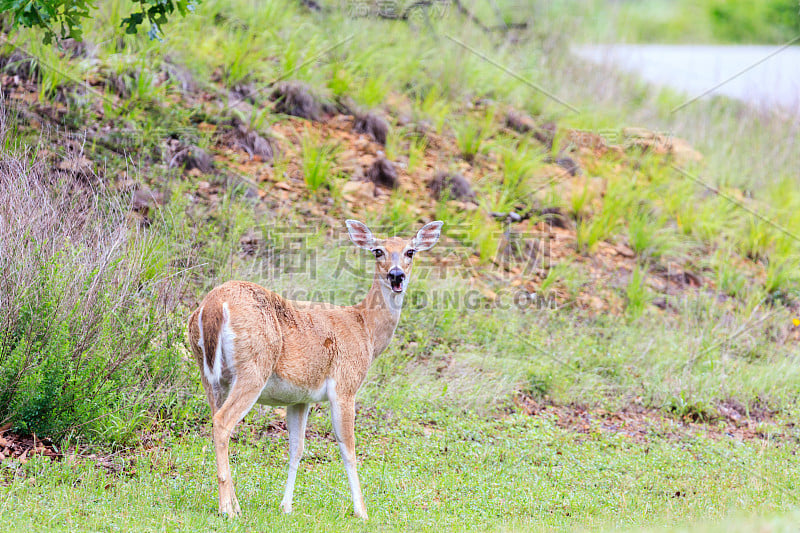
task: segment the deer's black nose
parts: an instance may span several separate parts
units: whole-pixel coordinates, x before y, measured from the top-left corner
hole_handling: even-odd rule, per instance
[[[402,285],[405,278],[405,273],[400,269],[394,266],[388,273],[387,277],[393,290],[402,289]]]

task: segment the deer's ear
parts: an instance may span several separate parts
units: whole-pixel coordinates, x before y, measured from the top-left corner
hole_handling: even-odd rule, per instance
[[[356,220],[349,219],[345,221],[351,241],[357,246],[371,251],[374,248],[376,240],[372,233],[366,225]]]
[[[432,248],[438,241],[441,233],[441,229],[443,225],[443,221],[435,221],[427,224],[420,229],[412,241],[414,249],[418,251],[423,251]]]

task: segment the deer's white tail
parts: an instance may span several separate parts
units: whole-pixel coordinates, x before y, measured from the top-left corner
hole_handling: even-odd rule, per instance
[[[227,302],[211,302],[210,304],[200,308],[197,314],[198,342],[202,354],[203,368],[204,375],[209,383],[216,388],[222,379],[223,367],[235,377],[234,356],[236,336],[230,325],[230,312]]]

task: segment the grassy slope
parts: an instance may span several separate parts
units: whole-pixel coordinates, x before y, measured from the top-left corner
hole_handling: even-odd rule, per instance
[[[554,246],[559,266],[531,278],[537,290],[551,287],[561,310],[503,308],[481,298],[479,308],[407,308],[393,346],[376,364],[361,395],[361,404],[378,410],[361,417],[358,439],[368,507],[375,522],[389,528],[610,527],[714,520],[737,515],[785,514],[796,505],[794,443],[785,427],[774,443],[688,437],[674,440],[657,433],[645,444],[591,429],[589,438],[521,413],[504,416],[515,390],[525,390],[561,404],[574,401],[618,410],[631,404],[699,418],[717,416],[720,403],[732,399],[754,407],[766,401],[782,421],[797,413],[796,337],[790,322],[797,296],[796,241],[676,173],[662,158],[627,151],[625,157],[572,150],[586,173],[536,195],[552,169],[540,144],[501,128],[505,104],[559,124],[556,146],[566,146],[570,128],[601,132],[616,145],[621,127],[643,124],[690,139],[706,158],[689,170],[791,229],[799,222],[793,125],[774,117],[761,117],[728,101],[702,102],[679,114],[668,112],[685,98],[668,92],[655,94],[638,83],[597,72],[564,56],[565,38],[547,27],[570,28],[568,19],[541,19],[516,45],[500,43],[449,11],[421,33],[400,23],[307,13],[292,3],[203,2],[197,15],[170,25],[166,44],[131,38],[118,50],[115,29],[124,11],[114,2],[86,35],[96,48],[85,60],[62,57],[24,32],[16,40],[45,63],[40,101],[44,108],[75,87],[63,73],[94,80],[113,105],[104,105],[94,96],[69,103],[67,119],[76,130],[95,124],[135,130],[134,178],[173,193],[156,224],[171,243],[196,238],[197,284],[197,295],[220,278],[246,277],[278,289],[336,287],[331,299],[344,303],[367,283],[363,277],[332,278],[323,266],[337,264],[338,251],[325,250],[328,225],[354,213],[372,223],[407,228],[434,214],[467,228],[466,236],[452,237],[434,255],[442,259],[453,248],[493,252],[503,227],[481,214],[463,214],[461,205],[432,205],[423,185],[436,168],[456,167],[471,179],[487,211],[531,204],[574,212],[577,223]],[[140,529],[228,528],[212,515],[215,492],[201,396],[196,395],[170,420],[153,423],[153,431],[175,424],[183,429],[153,440],[154,449],[137,448],[135,464],[114,477],[86,462],[53,464],[3,462],[7,485],[1,517],[10,529],[27,521],[92,529],[125,528],[131,519]],[[249,126],[276,134],[282,154],[272,165],[248,162],[242,153],[230,154],[204,125],[242,113],[213,103],[214,94],[291,75],[332,96],[346,95],[367,108],[382,106],[395,121],[403,114],[431,124],[440,145],[427,151],[423,165],[400,173],[407,187],[376,201],[374,210],[348,200],[335,179],[313,194],[303,189],[300,169],[309,146],[332,141],[348,150],[352,139],[338,130],[271,114],[266,90],[253,99],[260,112],[244,117]],[[277,511],[285,462],[285,437],[259,436],[259,420],[235,445],[236,478],[246,517],[237,527],[259,529],[276,522],[286,527],[351,527],[343,471],[331,442],[312,438],[297,490],[297,515],[285,519]],[[321,229],[310,241],[320,267],[314,275],[273,276],[240,251],[240,235],[275,222],[309,223]],[[264,201],[255,202],[224,186],[204,194],[225,179],[181,175],[146,156],[170,134],[218,153],[217,166],[253,177]],[[658,267],[672,263],[704,276],[704,289],[670,296],[674,308],[665,313],[648,303],[662,292],[633,278],[637,263],[656,283]],[[412,289],[419,294],[467,294],[469,283],[490,284],[496,291],[515,279],[485,258],[477,278],[461,273],[447,279],[419,279]],[[442,36],[454,35],[580,108],[574,114]],[[608,244],[633,245],[634,233],[643,239],[636,258],[614,268],[598,265]],[[394,125],[386,150],[391,159],[406,161],[415,149],[411,128]],[[88,148],[110,179],[129,167],[130,162],[98,145]],[[174,64],[191,73],[206,97],[199,97],[158,76]],[[118,98],[108,88],[114,78],[127,83],[130,97]],[[277,200],[281,180],[293,187],[288,200]],[[510,191],[507,177],[521,171],[522,187]],[[594,293],[603,296],[599,311],[586,304]],[[36,140],[36,133],[21,127],[20,139]],[[468,164],[458,153],[475,150],[477,156]],[[490,96],[489,107],[474,106],[476,98]],[[533,221],[516,229],[522,234],[536,230]],[[480,16],[491,16],[490,6],[477,5]],[[328,427],[320,414],[311,427]]]

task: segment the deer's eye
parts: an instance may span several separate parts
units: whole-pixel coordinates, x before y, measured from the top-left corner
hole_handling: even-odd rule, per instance
[[[415,250],[411,249],[408,249],[405,254],[409,259],[413,258],[414,254],[415,254]]]
[[[380,258],[383,257],[384,253],[381,249],[374,249],[373,252],[376,258]]]

